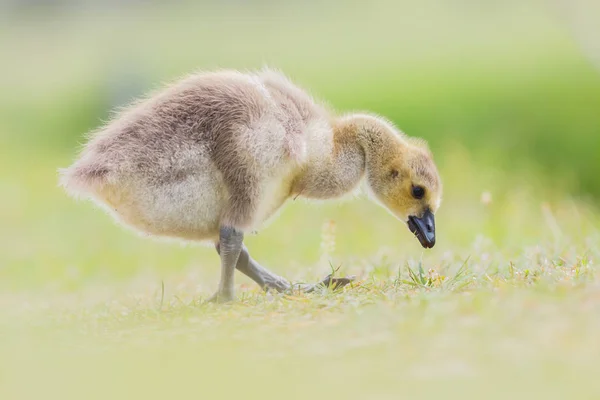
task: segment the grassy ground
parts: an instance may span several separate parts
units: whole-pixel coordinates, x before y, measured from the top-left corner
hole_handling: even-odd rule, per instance
[[[128,287],[128,295],[103,296],[83,307],[81,295],[43,299],[44,308],[19,312],[21,319],[35,318],[35,327],[3,327],[1,373],[3,398],[171,398],[180,397],[221,398],[305,398],[425,398],[479,396],[490,398],[557,398],[597,398],[600,388],[595,378],[598,355],[597,337],[600,332],[597,275],[586,259],[573,260],[543,259],[554,252],[551,246],[538,253],[541,263],[526,262],[527,271],[515,266],[485,273],[489,261],[476,256],[466,263],[461,276],[451,267],[448,279],[425,271],[425,277],[411,280],[404,271],[399,280],[394,269],[389,278],[373,273],[342,293],[317,293],[310,296],[269,296],[247,291],[239,303],[226,306],[199,306],[189,280],[182,280],[160,307],[160,295],[152,288]],[[444,266],[438,272],[447,273]]]
[[[490,398],[567,398],[597,398],[600,388],[595,378],[599,350],[596,339],[600,333],[598,274],[591,261],[599,256],[597,238],[586,248],[540,246],[510,255],[485,250],[465,260],[456,253],[434,258],[420,273],[417,263],[393,265],[381,260],[370,261],[368,268],[352,264],[348,269],[361,275],[359,282],[339,293],[321,292],[310,295],[271,296],[243,287],[240,302],[227,306],[201,305],[199,300],[207,293],[196,286],[203,284],[190,273],[164,281],[167,294],[162,298],[159,281],[141,278],[128,285],[83,287],[71,294],[3,295],[3,311],[12,314],[3,319],[0,370],[0,393],[4,399],[39,398],[169,398],[180,397],[221,398],[307,398],[425,398],[479,396]]]

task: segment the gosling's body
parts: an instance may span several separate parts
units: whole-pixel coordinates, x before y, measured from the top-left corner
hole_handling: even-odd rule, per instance
[[[270,70],[254,73],[227,71],[195,74],[126,109],[104,127],[94,133],[75,164],[61,172],[61,182],[73,195],[90,198],[110,211],[119,221],[146,234],[215,243],[221,255],[222,277],[216,300],[230,300],[233,295],[232,268],[236,267],[263,286],[283,290],[290,288],[286,281],[264,269],[250,257],[242,242],[244,232],[256,230],[292,196],[323,199],[339,197],[355,189],[365,176],[370,190],[378,201],[405,222],[410,215],[421,215],[427,210],[435,211],[439,205],[441,185],[429,151],[419,142],[412,141],[380,118],[363,114],[335,117],[281,74]],[[410,189],[415,182],[429,189],[426,199],[411,200]]]
[[[168,88],[157,96],[134,105],[94,135],[75,164],[63,173],[63,181],[66,187],[76,194],[90,197],[102,205],[108,207],[119,220],[145,233],[194,240],[214,240],[218,238],[220,226],[223,219],[245,230],[255,230],[294,193],[294,180],[304,168],[332,152],[333,134],[328,114],[305,93],[293,85],[283,76],[270,71],[253,74],[225,71],[192,76]]]

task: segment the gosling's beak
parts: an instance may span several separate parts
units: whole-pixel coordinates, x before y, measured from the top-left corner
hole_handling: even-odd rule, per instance
[[[430,248],[434,247],[435,243],[435,222],[433,213],[431,211],[427,210],[420,218],[415,216],[410,216],[407,223],[410,230],[418,239],[421,244],[424,248]]]

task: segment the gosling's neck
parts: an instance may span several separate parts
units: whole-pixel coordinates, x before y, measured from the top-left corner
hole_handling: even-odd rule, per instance
[[[384,121],[374,116],[358,114],[334,119],[331,123],[333,135],[333,144],[330,152],[314,159],[305,167],[294,182],[292,193],[308,198],[319,199],[329,199],[342,196],[355,190],[364,178],[374,172],[380,170],[391,157],[399,155],[395,151],[401,142],[393,127]]]

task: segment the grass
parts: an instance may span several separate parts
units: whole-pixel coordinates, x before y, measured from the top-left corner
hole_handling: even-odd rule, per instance
[[[508,255],[492,250],[471,249],[469,258],[449,253],[424,267],[421,263],[393,265],[381,260],[370,260],[370,270],[351,264],[347,270],[360,273],[360,281],[340,292],[321,291],[314,294],[269,295],[248,287],[242,289],[238,303],[221,306],[200,303],[204,290],[197,291],[198,281],[186,274],[167,279],[165,297],[161,297],[160,282],[143,278],[126,285],[85,287],[72,294],[30,294],[2,306],[13,313],[9,327],[3,326],[0,394],[5,398],[158,398],[179,396],[209,398],[341,397],[354,398],[424,398],[477,396],[505,397],[596,398],[600,389],[594,378],[599,352],[596,339],[600,333],[598,273],[591,262],[599,256],[597,237],[586,248],[543,246]]]

